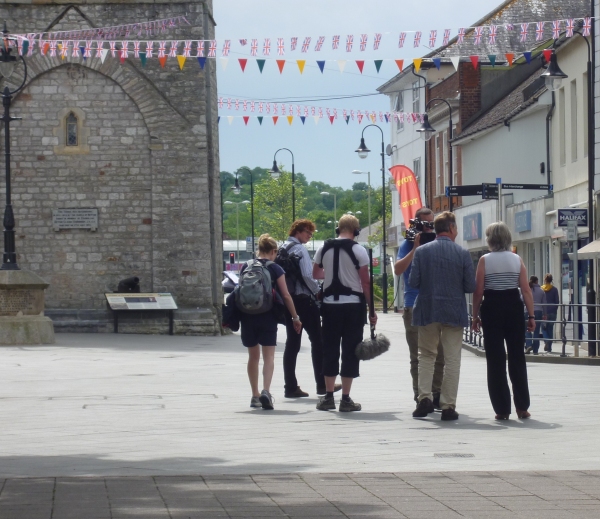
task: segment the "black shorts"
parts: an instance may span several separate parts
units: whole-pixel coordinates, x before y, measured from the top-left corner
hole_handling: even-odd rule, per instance
[[[241,337],[243,346],[248,347],[252,347],[258,344],[265,346],[275,346],[277,341],[277,322],[273,313],[271,311],[261,314],[241,314]]]

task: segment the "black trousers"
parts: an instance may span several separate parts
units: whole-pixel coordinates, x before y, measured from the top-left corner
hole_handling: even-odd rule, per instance
[[[511,414],[511,397],[507,379],[506,366],[506,360],[508,354],[508,372],[512,385],[515,408],[526,411],[530,405],[526,362],[524,351],[524,340],[525,324],[523,320],[524,306],[519,296],[518,289],[501,291],[491,290],[484,291],[484,299],[481,309],[481,315],[487,365],[488,390],[494,411],[498,414]],[[506,352],[503,344],[506,343]]]
[[[323,302],[323,337],[324,351],[323,372],[325,376],[335,376],[339,374],[343,377],[354,378],[359,377],[359,361],[355,353],[356,347],[363,339],[363,333],[365,314],[365,305],[361,303],[329,304]],[[341,347],[341,371],[340,368],[340,345]]]
[[[321,330],[320,310],[311,300],[310,296],[301,296],[292,296],[295,307],[303,325],[303,329],[307,332],[311,345],[311,355],[315,380],[317,387],[322,388],[326,387],[322,371],[323,361],[323,344]],[[292,318],[286,308],[286,328],[287,336],[283,358],[284,378],[286,391],[294,391],[298,386],[298,382],[295,374],[297,358],[301,345],[302,334],[297,334],[293,327]]]

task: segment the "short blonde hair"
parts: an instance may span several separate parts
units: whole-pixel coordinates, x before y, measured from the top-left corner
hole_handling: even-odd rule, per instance
[[[355,216],[346,214],[340,218],[338,225],[339,232],[348,232],[352,233],[356,230],[360,230],[360,222]]]
[[[272,251],[278,249],[277,241],[268,234],[263,234],[259,236],[258,245],[258,251],[264,254],[268,254]]]
[[[500,221],[488,225],[486,229],[486,239],[489,249],[494,252],[505,251],[510,251],[512,243],[512,236],[508,227],[504,222]]]

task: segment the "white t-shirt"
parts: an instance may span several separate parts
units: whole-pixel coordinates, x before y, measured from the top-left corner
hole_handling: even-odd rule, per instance
[[[340,249],[339,266],[338,276],[341,283],[345,286],[356,292],[363,292],[358,271],[351,259],[344,249]],[[322,259],[322,247],[316,251],[314,258],[315,263],[322,264],[325,272],[324,288],[326,289],[332,284],[333,276],[334,248],[329,249]],[[365,248],[357,243],[355,243],[352,249],[360,267],[370,264],[368,254]],[[360,302],[360,298],[355,295],[340,295],[339,300],[335,301],[334,296],[328,296],[324,298],[324,302],[333,304],[352,303]]]

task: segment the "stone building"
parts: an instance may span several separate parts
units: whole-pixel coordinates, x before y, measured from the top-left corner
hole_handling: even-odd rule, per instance
[[[43,55],[36,43],[33,54],[26,57],[28,76],[25,88],[13,99],[12,114],[23,119],[11,123],[12,184],[16,229],[16,245],[19,267],[35,272],[51,284],[46,293],[46,314],[54,319],[57,331],[111,331],[112,325],[104,294],[115,291],[119,280],[132,276],[140,277],[141,292],[171,292],[180,309],[175,313],[175,333],[218,333],[222,295],[220,286],[222,255],[219,180],[216,76],[213,59],[201,68],[194,54],[186,59],[182,70],[176,58],[169,57],[163,67],[156,58],[158,41],[209,40],[215,36],[211,0],[79,0],[75,6],[70,0],[22,0],[18,4],[0,1],[0,14],[12,34],[83,30],[182,17],[190,23],[177,23],[155,35],[130,36],[126,39],[155,40],[154,57],[143,64],[131,51],[126,59],[115,57],[109,52],[103,63],[94,51],[92,57],[73,56],[70,47],[67,57]],[[98,228],[68,229],[53,226],[53,212],[62,209],[95,209],[98,214]],[[131,316],[122,330],[145,332],[166,331],[165,318],[150,312]],[[0,206],[4,207],[4,181]],[[9,81],[20,82],[22,75]]]

